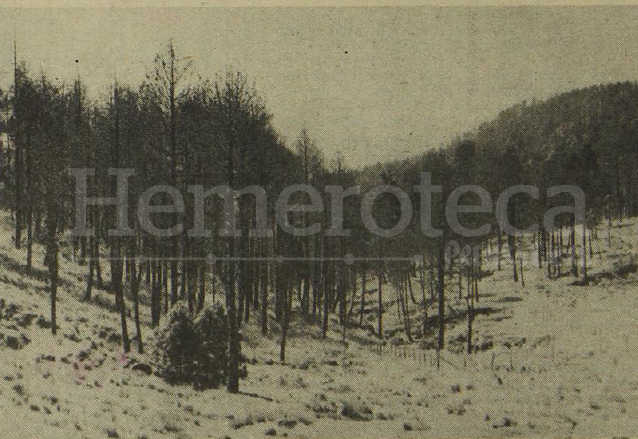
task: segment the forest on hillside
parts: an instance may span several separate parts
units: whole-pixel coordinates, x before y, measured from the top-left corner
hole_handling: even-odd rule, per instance
[[[194,81],[188,78],[191,67],[169,42],[149,64],[146,80],[136,87],[115,82],[97,99],[91,100],[82,77],[65,84],[33,72],[23,63],[15,62],[13,87],[0,91],[2,142],[0,146],[0,204],[14,216],[14,246],[27,248],[24,272],[33,270],[33,245],[45,244],[52,331],[57,331],[56,309],[60,252],[69,250],[78,264],[86,267],[85,301],[91,301],[94,288],[107,289],[115,296],[120,317],[123,351],[145,349],[139,308],[149,302],[152,326],[158,328],[176,305],[183,302],[192,316],[222,296],[228,321],[228,391],[238,392],[241,372],[241,324],[257,318],[265,335],[270,317],[282,324],[281,361],[285,361],[286,330],[293,315],[327,333],[333,313],[344,331],[353,326],[365,327],[380,338],[385,338],[383,297],[386,284],[394,285],[408,341],[434,334],[436,350],[444,348],[446,298],[463,292],[467,307],[468,331],[467,352],[473,352],[471,329],[474,304],[480,299],[479,282],[483,276],[482,253],[496,252],[500,270],[502,258],[511,258],[512,278],[524,283],[524,267],[519,255],[523,236],[504,234],[493,214],[467,214],[461,222],[468,228],[488,223],[492,231],[481,237],[460,236],[448,226],[445,214],[446,199],[459,186],[476,185],[486,189],[493,199],[514,184],[539,187],[539,199],[515,195],[506,207],[509,223],[521,229],[536,221],[539,225],[548,209],[573,202],[561,196],[547,196],[548,187],[575,184],[586,194],[586,216],[580,225],[575,215],[559,215],[555,228],[541,228],[533,235],[538,263],[550,278],[562,276],[560,258],[570,259],[570,274],[584,284],[588,281],[587,258],[592,256],[591,243],[601,222],[633,216],[638,212],[638,147],[638,84],[633,82],[594,86],[561,94],[542,102],[524,102],[501,112],[499,116],[445,146],[408,159],[359,168],[349,166],[341,156],[326,158],[308,131],[301,127],[299,137],[287,144],[272,123],[272,116],[245,74],[232,72]],[[259,186],[267,192],[267,227],[270,237],[248,233],[258,227],[256,204],[251,196],[237,197],[233,206],[239,236],[192,236],[185,232],[198,221],[194,198],[187,195],[189,185],[242,187]],[[77,180],[68,173],[68,168],[94,168],[87,185],[90,197],[114,197],[119,185],[109,169],[133,168],[137,174],[128,180],[130,236],[112,236],[119,219],[113,206],[89,206],[86,223],[97,232],[91,237],[74,237]],[[367,192],[392,186],[404,190],[414,209],[402,233],[388,237],[365,228],[360,214]],[[352,230],[348,237],[324,232],[302,237],[283,232],[275,214],[277,195],[295,183],[320,188],[323,211],[290,212],[286,220],[297,229],[319,224],[323,232],[340,227],[332,221],[343,207],[343,228]],[[150,186],[169,185],[184,193],[184,213],[154,213],[153,222],[159,229],[184,224],[184,231],[165,238],[147,232],[136,219],[136,202]],[[370,208],[379,230],[389,230],[405,219],[403,204],[392,192],[380,190]],[[444,232],[438,238],[423,235],[419,215],[422,199],[414,190],[424,172],[431,173],[433,183],[443,188],[430,199],[432,225]],[[223,199],[208,197],[203,208],[206,227],[215,230],[225,223]],[[344,196],[339,204],[322,188],[361,186],[361,193]],[[479,249],[446,261],[450,240]],[[363,311],[372,303],[378,303],[377,324],[367,327]],[[377,286],[375,297],[366,297],[366,280],[375,279]],[[422,321],[410,321],[409,307],[421,307]],[[155,205],[171,204],[167,192],[150,200]],[[475,204],[477,200],[468,193],[460,204]],[[291,199],[301,205],[309,201],[297,195]]]

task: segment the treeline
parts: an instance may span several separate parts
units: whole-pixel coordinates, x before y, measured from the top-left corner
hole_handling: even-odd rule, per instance
[[[560,259],[569,248],[572,273],[587,282],[587,253],[591,258],[591,240],[601,219],[635,215],[638,156],[635,151],[638,86],[632,83],[595,87],[564,94],[545,102],[517,105],[448,146],[410,159],[355,170],[346,167],[341,156],[327,161],[306,130],[289,146],[273,127],[270,113],[244,74],[229,73],[212,80],[193,80],[190,63],[179,57],[170,42],[149,65],[147,78],[138,88],[114,82],[99,100],[90,100],[81,77],[68,84],[58,84],[16,62],[13,88],[0,95],[4,109],[3,130],[9,135],[0,151],[2,201],[15,217],[15,247],[26,246],[25,271],[32,270],[33,243],[45,244],[50,287],[52,332],[56,333],[56,300],[58,281],[58,257],[64,234],[75,226],[75,180],[68,175],[67,168],[90,168],[96,171],[87,181],[90,197],[114,197],[118,190],[117,179],[108,169],[134,169],[137,174],[129,179],[129,223],[134,236],[112,236],[106,231],[117,228],[118,220],[114,206],[89,206],[86,223],[97,232],[93,237],[71,237],[72,256],[88,270],[83,300],[90,301],[95,287],[113,292],[120,315],[123,350],[130,351],[132,339],[142,353],[141,295],[148,295],[152,327],[157,327],[173,305],[183,300],[192,314],[198,313],[221,292],[228,316],[229,348],[228,390],[239,391],[240,325],[255,317],[266,335],[271,313],[282,328],[281,361],[285,361],[286,336],[291,317],[298,314],[327,334],[333,312],[345,332],[350,324],[368,327],[365,315],[376,304],[376,325],[369,330],[384,338],[384,288],[390,282],[397,293],[394,299],[408,339],[427,336],[435,324],[438,350],[444,347],[446,295],[457,291],[468,307],[468,352],[472,352],[473,305],[478,299],[484,253],[494,253],[500,270],[502,249],[507,244],[514,280],[524,282],[520,252],[525,236],[503,235],[493,214],[467,214],[460,221],[469,229],[490,223],[491,233],[478,237],[458,236],[447,223],[444,204],[456,187],[473,184],[485,187],[495,201],[504,189],[521,183],[540,188],[540,200],[517,194],[507,206],[509,223],[522,228],[531,222],[542,224],[542,215],[553,206],[571,203],[563,197],[545,197],[547,187],[572,183],[585,190],[588,212],[582,235],[577,237],[574,215],[559,216],[556,230],[539,230],[534,237],[539,267],[545,266],[550,277],[561,275]],[[187,231],[196,223],[194,200],[187,192],[188,185],[227,186],[237,189],[258,185],[267,192],[267,226],[273,236],[255,236],[249,232],[257,227],[257,206],[251,194],[234,198],[232,207],[241,237],[193,237],[184,232],[165,238],[147,232],[136,218],[137,201],[148,187],[168,184],[184,194],[184,213],[155,213],[152,222],[160,229],[182,223]],[[365,227],[360,213],[367,193],[379,185],[402,188],[414,209],[402,233],[389,237]],[[283,232],[275,213],[277,196],[293,183],[319,188],[324,211],[289,212],[287,220],[298,229],[319,224],[322,232],[302,237]],[[371,208],[376,226],[389,231],[406,218],[404,203],[382,187]],[[203,207],[206,229],[219,230],[227,219],[221,197],[208,197]],[[425,171],[432,173],[432,183],[443,186],[427,205],[414,189]],[[326,185],[361,186],[361,191],[335,204],[335,194],[323,189]],[[442,230],[442,236],[431,238],[422,233],[419,213],[429,206],[433,227]],[[449,240],[479,251],[446,258]],[[343,218],[342,228],[351,230],[349,237],[325,231],[340,229],[333,216]],[[168,193],[152,198],[151,204],[172,204]],[[410,307],[420,307],[421,322],[410,322]],[[135,327],[134,337],[128,336],[129,305]],[[301,205],[310,202],[301,192],[290,198]],[[476,197],[465,193],[460,204],[476,204]],[[568,231],[567,246],[563,245],[563,230]],[[375,298],[367,295],[374,282]],[[427,318],[433,306],[436,319]]]

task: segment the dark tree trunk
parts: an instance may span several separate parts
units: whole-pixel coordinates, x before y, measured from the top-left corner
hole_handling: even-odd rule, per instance
[[[23,184],[22,179],[22,151],[21,140],[18,135],[14,138],[15,152],[14,164],[15,168],[15,191],[14,195],[15,199],[15,246],[17,249],[21,249],[21,241],[23,226],[23,192],[22,188]],[[19,126],[16,130],[20,130]]]
[[[582,266],[583,282],[587,282],[588,280],[587,267],[587,229],[586,224],[583,224],[582,247],[583,245]],[[590,253],[591,251],[591,240],[590,242]]]
[[[201,263],[199,267],[199,289],[198,302],[197,311],[200,312],[204,308],[206,292],[206,281],[207,267],[205,263]]]
[[[379,338],[383,339],[383,317],[382,319],[383,311],[382,289],[382,285],[383,281],[382,278],[381,265],[380,261],[377,273],[378,281],[378,324],[377,333]]]
[[[542,225],[537,235],[538,244],[537,253],[538,269],[542,268],[543,259],[544,243],[544,231]]]
[[[92,297],[92,292],[94,280],[95,264],[96,255],[94,253],[95,246],[94,243],[94,237],[89,237],[88,247],[89,257],[89,266],[87,280],[87,287],[84,295],[83,300],[90,301]]]
[[[518,282],[517,259],[516,261],[517,254],[516,249],[516,237],[512,235],[508,235],[508,245],[511,258],[512,262],[513,278],[515,282]]]
[[[187,290],[188,275],[187,270],[186,262],[184,260],[181,265],[181,282],[179,292],[179,299],[181,300],[185,299]],[[184,257],[186,257],[185,254]]]
[[[26,269],[27,273],[30,273],[32,268],[32,256],[33,234],[33,202],[34,204],[32,185],[32,158],[30,134],[27,132],[26,151],[26,212],[27,234],[27,246]]]
[[[156,328],[160,324],[160,319],[161,305],[160,300],[161,276],[159,267],[160,267],[161,262],[156,260],[151,263],[152,267],[152,271],[151,302],[151,321],[152,327]]]
[[[134,309],[134,321],[136,329],[136,340],[138,348],[138,351],[141,355],[144,352],[140,319],[139,306],[139,290],[143,271],[144,271],[142,266],[139,267],[139,275],[137,271],[136,263],[133,259],[131,262],[131,291]],[[136,252],[135,243],[134,244],[131,253],[132,258],[136,256]]]
[[[501,259],[502,239],[502,233],[500,229],[497,232],[497,270],[500,271],[501,269]]]
[[[470,354],[472,353],[472,333],[473,327],[472,329],[473,319],[473,309],[474,307],[473,300],[474,302],[473,295],[468,290],[468,295],[466,296],[467,308],[468,319],[467,340],[467,353]]]
[[[283,313],[283,317],[282,334],[280,346],[280,360],[282,364],[285,364],[285,355],[287,336],[291,310],[292,297],[292,293],[289,286],[287,285],[284,291],[284,300],[285,300]]]
[[[146,266],[145,273],[146,271],[145,278],[145,283],[148,285],[152,284],[151,283],[151,264],[146,264]]]
[[[252,304],[253,310],[256,313],[259,308],[260,287],[262,280],[262,271],[263,265],[256,261],[252,265],[253,271],[252,294],[253,302]],[[258,257],[262,256],[261,252],[262,246],[262,241],[260,238],[255,245],[254,256]]]
[[[549,232],[549,237],[546,238],[547,244],[550,247],[545,251],[550,254],[547,260],[547,278],[551,280],[554,268],[554,231]]]
[[[441,238],[438,248],[438,322],[438,351],[442,350],[444,347],[444,335],[445,327],[444,323],[445,315],[445,240]]]
[[[104,283],[103,280],[101,267],[100,256],[100,241],[101,221],[99,213],[99,210],[96,210],[94,215],[95,221],[95,226],[96,234],[94,243],[95,245],[95,258],[96,256],[95,264],[96,276],[97,284],[98,288],[103,288]]]
[[[173,305],[177,302],[178,298],[178,291],[179,287],[178,278],[178,264],[177,260],[171,260],[170,265],[171,288],[171,292],[170,299],[171,305]],[[175,257],[176,254],[177,244],[175,239],[172,246],[173,252],[172,257]]]
[[[523,254],[524,254],[523,249],[524,251],[523,244],[523,236],[519,237],[521,245],[519,258],[520,266],[520,271],[521,287],[525,287],[524,275]]]
[[[268,271],[269,265],[262,266],[261,290],[261,329],[262,335],[267,335],[268,331]]]
[[[55,206],[49,206],[47,214],[47,263],[49,274],[51,321],[51,326],[52,334],[56,335],[57,329],[57,315],[56,309],[58,278],[58,253],[57,230],[58,225],[57,220],[57,210]]]
[[[112,244],[111,257],[111,282],[113,290],[119,310],[121,323],[122,341],[122,346],[125,352],[130,352],[130,342],[128,334],[127,326],[126,305],[123,293],[122,276],[123,278],[123,264],[119,239],[116,238]]]
[[[164,314],[167,315],[169,308],[169,283],[168,281],[169,265],[166,261],[161,261],[158,266],[159,273],[158,282],[158,317],[161,313],[161,299],[163,296],[164,304]],[[159,254],[166,254],[163,252]]]
[[[362,275],[361,300],[360,313],[359,326],[363,326],[364,315],[365,311],[365,306],[366,284],[366,267],[364,266],[362,271]]]
[[[227,301],[229,328],[229,360],[228,383],[227,388],[230,393],[239,393],[239,367],[240,345],[237,320],[236,297],[236,290],[235,261],[229,261],[229,280]],[[235,248],[232,236],[229,240],[229,254],[232,258],[235,253],[234,248]]]
[[[326,280],[324,283],[323,294],[324,298],[323,304],[322,334],[323,338],[326,338],[329,324],[330,300],[330,290],[329,279],[328,277],[330,272],[329,269],[329,264],[325,264],[326,270]]]
[[[576,236],[575,229],[576,227],[575,220],[573,220],[570,234],[571,256],[571,272],[573,276],[578,277],[578,269],[576,251]]]
[[[407,297],[408,294],[407,289],[407,282],[405,278],[402,278],[400,288],[398,292],[398,301],[401,307],[401,312],[403,316],[405,333],[408,340],[411,342],[413,341],[411,333],[409,313],[409,301]]]
[[[227,390],[231,393],[239,393],[239,368],[241,345],[237,320],[236,297],[236,263],[231,259],[236,256],[234,237],[229,237],[228,242],[228,256],[231,258],[228,263],[228,281],[227,308],[229,328],[229,364]],[[235,156],[235,151],[234,144],[229,145],[228,164],[228,186],[234,188]]]

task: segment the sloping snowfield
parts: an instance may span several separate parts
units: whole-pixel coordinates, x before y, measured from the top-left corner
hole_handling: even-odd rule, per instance
[[[638,276],[632,272],[638,240],[638,225],[632,220],[613,226],[611,247],[601,233],[588,269],[596,281],[587,286],[575,286],[571,275],[548,281],[545,269],[526,267],[524,288],[511,280],[509,261],[504,258],[503,269],[480,281],[481,298],[476,307],[485,310],[475,318],[475,344],[489,347],[470,356],[461,352],[467,323],[462,319],[450,327],[437,371],[435,351],[419,349],[418,344],[395,347],[389,343],[380,350],[372,344],[374,337],[359,329],[349,329],[346,345],[335,322],[327,340],[321,340],[319,328],[296,318],[291,325],[286,365],[279,364],[279,327],[273,322],[269,337],[262,337],[254,320],[242,327],[244,353],[250,360],[247,379],[241,382],[242,393],[232,396],[223,389],[198,392],[187,386],[170,386],[155,376],[130,369],[131,359],[149,362],[142,354],[121,355],[118,315],[109,310],[114,297],[101,290],[90,304],[81,302],[86,269],[61,256],[61,284],[58,307],[59,332],[55,338],[47,327],[49,308],[42,249],[36,246],[33,274],[23,275],[24,250],[13,249],[8,215],[2,214],[0,227],[0,438],[151,438],[162,437],[189,438],[242,438],[276,436],[319,438],[352,437],[496,436],[633,436],[638,434],[638,342],[637,338]],[[450,280],[449,304],[454,312],[464,312],[466,302],[456,299],[455,282]],[[395,308],[388,302],[387,328],[401,328]],[[146,310],[143,306],[145,343],[153,343]],[[395,294],[388,285],[386,300],[393,300]],[[526,259],[535,258],[530,243]],[[369,324],[375,324],[371,308]],[[413,306],[415,325],[418,307]]]

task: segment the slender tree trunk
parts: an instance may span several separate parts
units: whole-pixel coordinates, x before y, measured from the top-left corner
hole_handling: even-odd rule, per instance
[[[235,261],[229,261],[229,280],[227,301],[229,330],[229,364],[228,383],[227,388],[230,393],[239,393],[239,365],[240,345],[237,320],[236,295],[236,288]],[[229,253],[230,257],[234,257],[235,251],[234,239],[232,236],[229,240]]]
[[[34,227],[34,235],[36,238],[36,240],[40,238],[42,236],[41,221],[41,214],[39,210],[36,210],[35,214]]]
[[[515,282],[518,282],[517,262],[516,241],[516,237],[512,235],[508,235],[508,243],[511,259],[512,260],[513,278]]]
[[[270,264],[265,262],[266,266],[262,268],[261,291],[261,330],[263,336],[267,335],[268,331],[268,277]]]
[[[559,241],[558,237],[555,237],[553,241],[554,251],[557,260],[555,270],[557,276],[559,277],[561,276],[562,264],[562,244],[559,248]],[[560,228],[558,233],[560,233],[560,237],[562,237],[562,228]]]
[[[337,284],[337,299],[339,302],[339,323],[345,326],[346,308],[346,289],[344,279],[343,269],[341,265],[337,265],[337,272],[336,276]],[[340,250],[340,256],[342,253],[340,248]]]
[[[179,290],[179,300],[183,300],[186,298],[188,278],[188,274],[187,269],[186,262],[183,261],[180,265],[181,265],[181,276],[180,280],[181,282]],[[183,253],[182,257],[187,257],[185,253]]]
[[[438,351],[442,350],[445,344],[444,337],[445,327],[444,323],[445,315],[445,240],[442,236],[438,246],[438,324]]]
[[[47,213],[47,221],[48,225],[47,230],[47,262],[49,274],[51,321],[51,329],[54,336],[57,332],[57,317],[56,306],[57,298],[58,276],[58,265],[57,220],[57,211],[54,206],[50,206]]]
[[[113,290],[119,310],[121,323],[122,341],[122,346],[125,352],[130,352],[130,340],[128,334],[127,326],[126,305],[123,293],[122,276],[123,278],[123,264],[119,239],[115,238],[112,244],[111,257],[111,280]]]
[[[473,317],[474,319],[473,312],[474,305],[473,303],[474,299],[474,295],[469,291],[466,297],[468,319],[467,340],[467,353],[470,354],[472,353],[473,345],[472,346],[473,322]]]
[[[588,282],[587,265],[587,229],[586,224],[583,224],[582,244],[583,248],[582,253],[583,253],[582,258],[582,266],[583,282],[586,283]],[[590,253],[591,251],[591,241],[590,244]]]
[[[362,272],[362,279],[361,296],[360,313],[359,326],[363,326],[364,315],[365,309],[365,305],[366,283],[366,268],[364,265]]]
[[[502,233],[500,229],[498,229],[497,234],[497,270],[500,271],[501,269],[501,259],[502,239]]]
[[[216,269],[216,264],[211,264],[211,301],[214,305],[216,298],[216,293],[217,285],[215,273],[219,271],[217,270]]]
[[[458,297],[460,301],[462,298],[462,284],[463,286],[462,279],[462,265],[460,257],[457,258],[458,272]]]
[[[206,290],[206,281],[207,267],[206,263],[201,263],[199,266],[199,287],[198,302],[197,311],[199,312],[203,310],[205,302]]]
[[[152,284],[151,283],[151,264],[146,264],[145,275],[145,283],[148,285]]]
[[[548,253],[549,253],[549,257],[547,263],[547,278],[551,280],[554,267],[555,260],[554,259],[554,232],[550,230],[547,244],[549,246]]]
[[[14,195],[15,207],[15,247],[20,250],[21,244],[21,237],[23,225],[22,223],[23,219],[22,205],[23,201],[23,188],[22,175],[23,169],[22,136],[22,126],[23,122],[18,114],[19,110],[18,103],[20,99],[19,94],[21,88],[18,79],[17,53],[14,40],[14,99],[13,112],[16,119],[17,125],[14,132],[14,143],[15,155],[14,159],[15,177],[15,191]]]
[[[152,327],[157,328],[160,323],[160,317],[162,308],[161,299],[161,267],[162,261],[158,260],[153,260],[151,263],[152,266],[151,271],[151,319]],[[155,248],[155,255],[159,257],[160,254],[159,247],[156,243]]]
[[[116,301],[119,308],[121,324],[122,338],[122,345],[125,352],[130,352],[130,342],[128,334],[127,324],[126,303],[123,292],[123,257],[121,240],[119,236],[114,236],[110,238],[110,256],[111,278],[111,286],[115,295]],[[116,83],[114,90],[113,98],[114,120],[114,133],[112,157],[113,161],[112,164],[114,168],[118,168],[121,164],[120,159],[120,153],[121,149],[120,142],[120,123],[119,100],[119,89]],[[117,183],[114,179],[111,184],[111,193],[115,195],[118,191]],[[113,216],[112,221],[114,227],[116,220]]]
[[[383,309],[382,288],[383,280],[382,282],[381,262],[379,262],[379,266],[377,271],[378,283],[378,337],[383,340]]]
[[[607,232],[608,247],[611,248],[611,231],[612,225],[611,214],[609,214],[608,217],[608,225]]]
[[[139,275],[137,271],[137,263],[133,260],[131,263],[131,292],[133,300],[134,321],[136,329],[136,340],[138,348],[138,351],[141,355],[144,352],[139,309],[139,290],[143,269],[142,265],[139,268]],[[135,257],[137,252],[134,237],[133,239],[132,257]]]
[[[227,389],[229,393],[239,393],[239,368],[241,345],[238,325],[237,320],[236,295],[236,263],[232,258],[236,257],[235,244],[235,237],[228,237],[228,256],[231,258],[228,263],[229,279],[227,299],[227,307],[229,330],[229,365]],[[228,183],[229,187],[234,188],[235,184],[234,180],[235,164],[235,148],[233,143],[230,144],[228,158]]]
[[[252,297],[253,299],[252,304],[253,310],[256,314],[259,309],[260,289],[260,285],[262,277],[261,270],[262,272],[262,265],[256,261],[252,263],[252,276],[253,280],[252,285]],[[258,239],[255,244],[254,248],[254,252],[253,256],[257,257],[261,257],[261,252],[262,240]]]
[[[474,297],[477,303],[478,301],[479,303],[479,289],[478,282],[482,275],[482,271],[480,259],[479,258],[479,263],[478,267],[473,267],[473,272],[472,277],[474,285]]]
[[[412,285],[410,274],[409,273],[406,275],[406,279],[409,295],[411,300],[414,305],[418,304],[417,303],[417,302],[414,295]]]
[[[99,210],[96,210],[94,214],[95,223],[96,235],[94,239],[95,251],[95,264],[96,276],[97,284],[98,288],[103,288],[104,282],[103,282],[101,266],[100,257],[101,252],[100,249],[100,239],[101,221],[99,213]]]
[[[178,261],[173,259],[170,262],[171,293],[170,298],[171,306],[177,303],[179,296],[179,287],[178,276],[179,278],[178,269]],[[177,240],[173,238],[172,248],[172,252],[171,256],[174,258],[177,254],[177,249],[178,247]]]
[[[404,325],[406,334],[408,341],[412,342],[413,341],[411,333],[411,326],[409,309],[408,290],[408,282],[406,278],[408,275],[402,279],[402,287],[400,293],[402,309],[404,320]]]
[[[419,281],[422,293],[423,300],[425,300],[425,276],[424,269],[425,271],[424,262],[423,262],[418,266],[419,274]],[[426,260],[423,257],[422,261]]]
[[[429,288],[430,298],[433,304],[436,300],[436,291],[434,283],[435,276],[434,267],[434,258],[433,255],[430,259],[429,274]]]
[[[163,297],[164,303],[164,314],[167,315],[169,308],[169,263],[165,261],[160,261],[158,267],[158,307],[158,319],[160,319],[161,313],[161,300]],[[158,254],[166,254],[166,250],[163,251]]]
[[[467,354],[472,354],[472,341],[473,307],[474,303],[473,303],[475,294],[474,287],[474,260],[472,257],[471,263],[468,267],[467,278],[467,286],[466,297],[468,325],[467,332]]]
[[[89,266],[87,280],[87,287],[84,295],[83,300],[90,301],[92,297],[92,292],[94,280],[95,262],[95,257],[94,250],[95,246],[93,237],[88,237]]]
[[[238,296],[238,301],[237,322],[238,326],[241,326],[243,315],[244,317],[244,306],[246,299],[246,284],[245,261],[239,261],[238,264],[238,283],[239,287]],[[244,254],[240,245],[239,253]]]
[[[26,199],[27,197],[26,210],[27,236],[27,247],[26,268],[26,272],[30,274],[32,267],[32,256],[33,234],[33,200],[32,173],[32,158],[30,134],[27,134],[26,153]]]
[[[284,290],[284,305],[283,316],[282,335],[280,345],[280,360],[282,364],[285,364],[286,359],[285,355],[287,336],[288,329],[290,317],[292,297],[292,291],[291,293],[290,288],[287,284]]]
[[[178,164],[177,151],[177,125],[176,102],[176,94],[177,80],[175,76],[176,60],[174,49],[171,41],[169,45],[170,66],[168,88],[170,140],[171,183],[172,187],[177,187],[177,168]],[[171,305],[174,305],[178,299],[178,261],[174,258],[171,262]],[[171,239],[171,257],[176,258],[179,254],[179,235],[175,234]],[[176,219],[180,214],[175,214]]]
[[[191,314],[194,314],[196,307],[195,301],[196,299],[196,294],[199,280],[197,270],[197,266],[194,262],[189,260],[187,265],[188,279],[188,283],[187,285],[188,289],[187,293],[188,297],[189,307]],[[191,247],[189,254],[189,256],[193,256],[192,249]]]
[[[576,235],[575,231],[576,225],[575,220],[573,220],[572,225],[570,238],[571,252],[572,267],[571,268],[572,274],[576,277],[578,277],[578,271],[576,251]]]
[[[523,258],[523,236],[521,235],[519,239],[520,245],[519,257],[520,265],[520,269],[521,287],[525,287],[524,277]]]
[[[310,276],[308,272],[304,272],[302,280],[303,291],[302,293],[300,305],[301,311],[303,315],[309,315],[310,311]],[[310,270],[306,265],[305,270]]]
[[[326,282],[324,283],[323,294],[324,298],[323,307],[323,312],[322,335],[325,339],[327,335],[329,320],[330,304],[330,287],[327,281],[330,279],[326,279]],[[327,278],[329,275],[329,266],[327,263],[326,267],[327,271],[326,276]]]
[[[352,316],[356,300],[357,286],[356,277],[356,273],[353,269],[352,271],[348,270],[348,277],[347,275],[348,280],[347,284],[348,288],[352,291],[352,297],[349,309],[347,313],[346,319],[346,323],[350,323]]]
[[[323,261],[319,259],[318,263],[314,264],[314,270],[312,292],[313,301],[312,310],[313,321],[317,321],[317,313],[320,306],[322,282],[323,282],[322,273],[323,275]],[[315,241],[315,246],[316,252],[322,253],[322,248],[323,244],[320,237],[318,235]],[[315,253],[317,256],[321,256],[319,254]]]
[[[537,255],[538,269],[542,268],[543,256],[543,239],[544,231],[541,225],[541,229],[538,232],[537,236],[538,244],[537,251]]]

